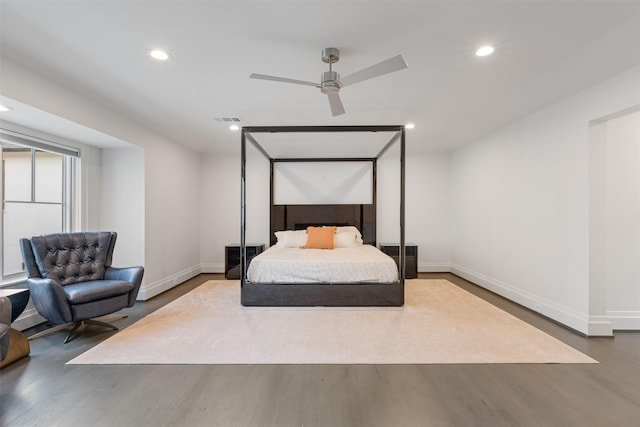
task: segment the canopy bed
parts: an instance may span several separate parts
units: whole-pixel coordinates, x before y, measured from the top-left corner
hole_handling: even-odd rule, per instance
[[[241,236],[240,241],[241,301],[244,306],[402,306],[404,302],[405,258],[404,214],[405,204],[405,132],[403,126],[295,126],[243,127],[241,138]],[[332,174],[336,165],[343,162],[352,165],[364,164],[367,171],[365,176],[371,189],[370,200],[347,203],[283,202],[276,197],[276,179],[279,165],[297,164],[309,169],[327,164],[335,165],[325,174]],[[269,198],[270,248],[248,262],[246,251],[247,217],[247,141],[269,164]],[[391,258],[377,249],[377,201],[379,160],[393,148],[399,160],[399,187],[393,187],[399,194],[399,236],[400,254],[398,266]],[[366,155],[349,151],[347,155],[320,149],[321,144],[316,144],[314,149],[303,150],[299,147],[316,135],[336,135],[357,139]],[[257,142],[257,134],[274,142],[281,135],[295,136],[294,151],[285,148],[265,149],[265,142]],[[366,140],[375,138],[376,144],[367,145]],[[348,142],[341,141],[340,146],[347,146]]]

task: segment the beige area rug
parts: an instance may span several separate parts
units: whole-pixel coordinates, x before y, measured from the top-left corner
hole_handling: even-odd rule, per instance
[[[240,305],[240,286],[238,281],[209,281],[164,307],[149,315],[72,360],[67,364],[453,364],[502,363],[598,363],[593,359],[445,280],[417,279],[405,282],[405,307],[332,308],[328,307],[294,308],[244,307]]]

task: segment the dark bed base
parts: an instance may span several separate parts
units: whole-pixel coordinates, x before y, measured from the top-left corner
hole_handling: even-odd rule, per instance
[[[372,306],[404,306],[404,286],[401,282],[386,284],[251,284],[247,283],[242,287],[241,300],[243,306],[341,306],[345,307]]]

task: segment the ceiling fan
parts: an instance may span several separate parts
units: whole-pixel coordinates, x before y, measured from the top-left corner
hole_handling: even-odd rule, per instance
[[[320,88],[321,92],[327,95],[333,117],[345,113],[345,109],[339,96],[339,92],[342,87],[354,84],[359,82],[403,69],[408,67],[402,56],[398,55],[348,75],[341,79],[339,73],[332,70],[332,64],[338,62],[340,57],[338,48],[325,48],[322,52],[322,61],[329,64],[329,71],[322,73],[320,84],[311,82],[267,75],[251,73],[250,78],[267,80],[311,86]]]

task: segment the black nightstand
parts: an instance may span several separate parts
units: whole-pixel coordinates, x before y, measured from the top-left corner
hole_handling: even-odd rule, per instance
[[[225,246],[225,279],[240,279],[241,275],[240,261],[240,252],[241,248],[240,244],[231,244]],[[247,267],[252,258],[256,256],[265,250],[265,244],[246,244]]]
[[[418,246],[414,244],[405,243],[405,279],[414,279],[418,277],[417,271],[418,259]],[[399,244],[380,244],[380,250],[394,259],[397,265],[399,265]]]

